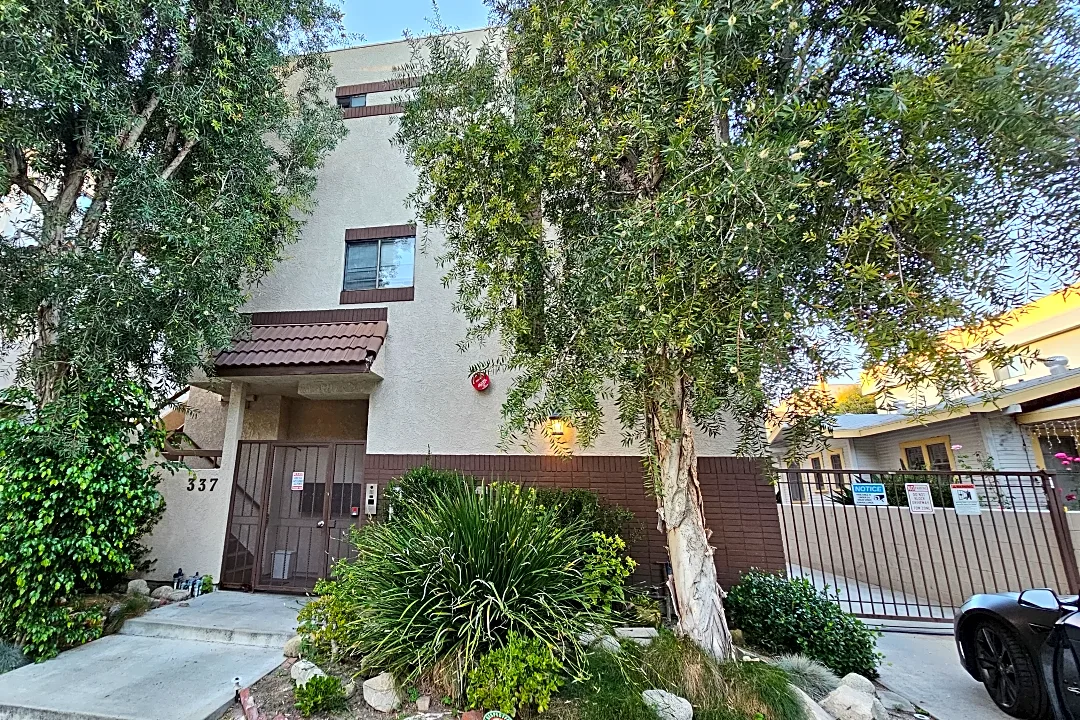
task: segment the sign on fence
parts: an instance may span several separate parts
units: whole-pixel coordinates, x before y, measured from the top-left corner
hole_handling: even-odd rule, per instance
[[[973,483],[953,483],[951,486],[951,493],[953,501],[953,506],[957,515],[978,515],[982,512],[977,492]]]
[[[905,488],[910,513],[915,514],[933,514],[934,510],[933,500],[929,483],[906,483]]]
[[[888,506],[884,483],[868,483],[858,482],[852,484],[852,489],[855,506]]]
[[[304,489],[305,479],[305,473],[302,471],[297,471],[292,473],[291,478],[291,491],[301,491]]]

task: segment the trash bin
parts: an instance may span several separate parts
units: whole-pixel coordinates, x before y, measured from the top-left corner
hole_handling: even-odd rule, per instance
[[[291,561],[294,551],[286,550],[276,550],[272,552],[272,579],[277,580],[288,580],[290,575]]]

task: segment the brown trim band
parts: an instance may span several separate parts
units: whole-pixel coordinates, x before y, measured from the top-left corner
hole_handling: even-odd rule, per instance
[[[360,241],[391,238],[397,238],[415,236],[416,232],[416,224],[401,224],[399,225],[378,226],[346,229],[345,234],[345,241]]]
[[[338,364],[285,365],[275,366],[229,367],[218,367],[217,375],[223,377],[270,376],[345,374],[366,373],[370,371],[370,363],[344,363]]]
[[[387,308],[356,308],[352,309],[343,309],[308,311],[289,311],[252,313],[250,322],[253,326],[276,325],[300,325],[326,323],[361,322],[375,322],[387,320]]]
[[[397,90],[413,88],[419,86],[420,78],[411,77],[341,86],[336,87],[335,97],[339,97],[374,93],[389,92]]]
[[[385,103],[353,108],[345,108],[343,111],[343,119],[350,119],[379,116],[386,115],[399,114],[404,111],[404,106],[400,103]]]
[[[361,290],[343,290],[340,294],[339,302],[344,305],[349,304],[356,304],[386,302],[411,301],[414,299],[414,287],[410,287]]]

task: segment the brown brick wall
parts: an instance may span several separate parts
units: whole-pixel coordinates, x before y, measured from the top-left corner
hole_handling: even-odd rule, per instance
[[[632,546],[631,554],[639,563],[638,581],[657,584],[662,580],[666,553],[665,537],[656,529],[656,502],[646,493],[641,458],[622,456],[578,456],[567,460],[549,456],[465,455],[366,455],[365,482],[377,482],[381,487],[410,468],[428,464],[441,469],[451,469],[490,479],[496,478],[531,485],[590,489],[610,502],[624,506],[635,513],[642,525],[642,539]],[[756,460],[731,457],[699,458],[699,479],[705,499],[706,518],[712,534],[719,582],[725,588],[736,581],[740,573],[752,567],[781,572],[786,566],[774,489],[765,479]]]

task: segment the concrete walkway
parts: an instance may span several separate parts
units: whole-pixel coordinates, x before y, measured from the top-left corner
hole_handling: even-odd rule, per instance
[[[233,700],[237,678],[243,686],[252,685],[283,662],[282,645],[295,631],[300,598],[274,595],[217,592],[188,601],[187,606],[172,604],[126,622],[120,633],[60,654],[57,658],[0,675],[0,720],[204,720],[218,716]]]
[[[952,636],[887,632],[877,641],[878,649],[886,656],[879,669],[881,683],[928,712],[939,720],[1012,720],[996,707],[981,684],[972,679],[961,667]]]

